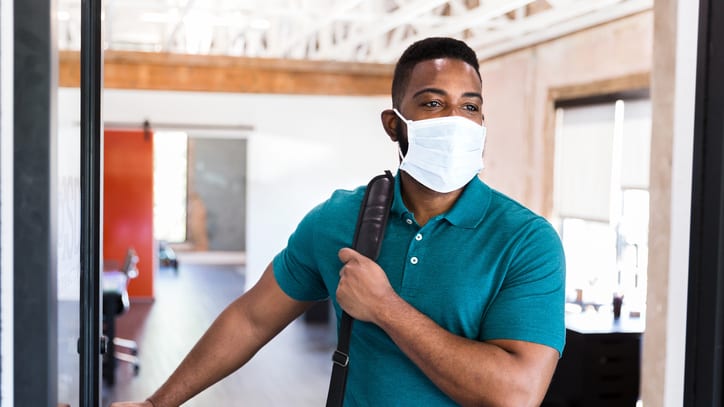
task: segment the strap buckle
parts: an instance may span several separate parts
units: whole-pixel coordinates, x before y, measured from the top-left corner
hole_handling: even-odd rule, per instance
[[[333,363],[338,365],[343,368],[348,366],[349,362],[349,355],[344,353],[339,350],[335,350],[335,351],[332,356],[332,359]]]

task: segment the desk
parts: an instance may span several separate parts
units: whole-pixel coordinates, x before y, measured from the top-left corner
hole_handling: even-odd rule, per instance
[[[639,395],[641,340],[645,325],[643,318],[630,318],[624,317],[615,321],[610,314],[585,313],[566,316],[566,345],[563,356],[560,360],[542,407],[602,406],[635,407]]]

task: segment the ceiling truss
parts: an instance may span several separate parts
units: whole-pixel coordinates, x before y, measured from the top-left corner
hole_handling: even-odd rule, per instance
[[[463,39],[475,49],[481,60],[652,8],[652,0],[257,0],[104,0],[104,42],[107,49],[263,58],[358,62],[392,63],[411,42],[429,36],[450,36]],[[57,0],[60,50],[76,50],[80,48],[80,0]]]

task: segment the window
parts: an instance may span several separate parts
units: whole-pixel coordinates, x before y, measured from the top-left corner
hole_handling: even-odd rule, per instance
[[[554,213],[566,254],[567,266],[567,302],[598,310],[609,310],[614,293],[623,294],[625,312],[645,312],[648,242],[649,195],[648,191],[651,123],[651,109],[649,99],[621,99],[610,102],[562,107],[556,109],[556,131]]]

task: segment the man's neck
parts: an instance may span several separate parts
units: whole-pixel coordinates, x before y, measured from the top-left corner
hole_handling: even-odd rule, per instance
[[[408,210],[413,213],[418,224],[422,226],[426,224],[431,218],[446,212],[452,207],[462,193],[463,188],[447,193],[442,193],[430,190],[421,184],[404,171],[400,171],[401,183],[401,193],[403,201]]]

